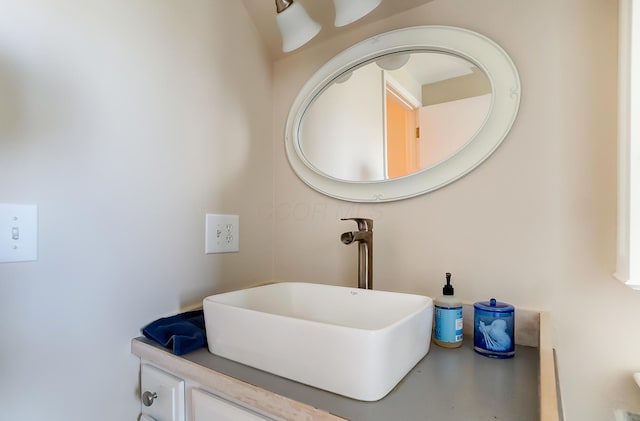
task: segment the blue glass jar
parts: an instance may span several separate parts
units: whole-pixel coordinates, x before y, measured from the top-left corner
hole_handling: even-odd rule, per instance
[[[514,307],[510,304],[499,302],[492,298],[488,301],[482,302],[478,302],[474,304],[474,350],[483,355],[494,358],[512,358],[515,354],[515,343],[514,330],[515,326],[514,317]]]

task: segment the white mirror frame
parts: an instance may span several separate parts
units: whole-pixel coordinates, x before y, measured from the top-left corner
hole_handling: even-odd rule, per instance
[[[294,171],[307,185],[324,194],[338,199],[355,202],[384,202],[405,199],[426,193],[442,187],[458,179],[471,171],[488,158],[501,143],[511,128],[519,108],[521,91],[519,75],[511,59],[501,47],[487,37],[469,30],[446,26],[416,26],[384,33],[365,40],[340,53],[320,68],[301,89],[292,106],[286,123],[285,146],[288,159]],[[463,58],[475,64],[484,71],[491,83],[493,90],[492,103],[485,122],[471,141],[457,153],[436,165],[411,175],[389,180],[362,182],[345,181],[333,178],[319,171],[308,162],[301,150],[299,139],[301,121],[307,109],[318,95],[343,73],[387,54],[402,52],[414,52],[431,51],[449,53]]]

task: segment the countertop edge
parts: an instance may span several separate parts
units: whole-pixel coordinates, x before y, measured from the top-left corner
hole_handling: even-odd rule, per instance
[[[546,421],[559,421],[561,416],[558,394],[559,390],[556,372],[554,350],[552,343],[551,320],[548,312],[540,312],[539,347],[539,368],[540,372],[539,387],[540,409],[540,419]]]

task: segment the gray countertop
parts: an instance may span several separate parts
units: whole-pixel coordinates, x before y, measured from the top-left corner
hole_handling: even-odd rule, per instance
[[[204,348],[179,357],[183,359],[247,383],[349,420],[358,421],[396,420],[401,421],[424,420],[453,421],[472,420],[476,421],[515,420],[521,421],[539,420],[539,364],[537,347],[516,346],[516,356],[511,359],[494,359],[482,356],[473,351],[471,338],[466,338],[463,347],[455,349],[446,349],[432,344],[428,353],[396,387],[384,398],[376,402],[361,402],[308,386],[246,366],[212,354]],[[135,340],[154,346],[153,342],[139,338]]]

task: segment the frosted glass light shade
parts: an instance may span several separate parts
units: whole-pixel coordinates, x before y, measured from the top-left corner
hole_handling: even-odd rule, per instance
[[[294,50],[305,44],[317,35],[321,31],[321,26],[310,17],[302,5],[294,2],[284,10],[277,14],[276,19],[283,41],[283,52],[289,52]]]
[[[390,71],[397,70],[401,68],[409,61],[410,55],[408,54],[390,54],[392,55],[387,55],[376,61],[376,64],[382,69]]]
[[[338,27],[344,26],[353,22],[363,17],[376,8],[380,4],[382,0],[334,0],[335,9],[336,11],[335,26]]]

